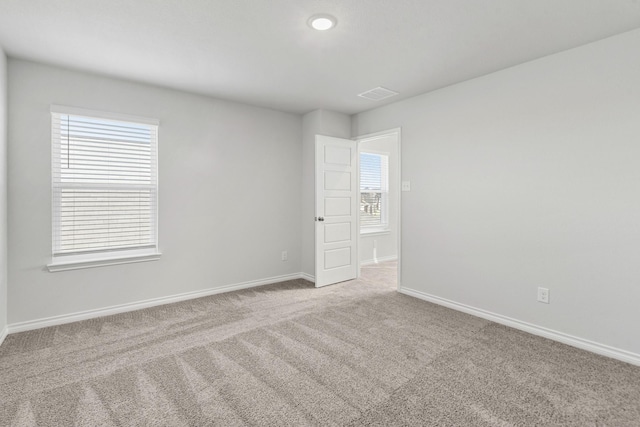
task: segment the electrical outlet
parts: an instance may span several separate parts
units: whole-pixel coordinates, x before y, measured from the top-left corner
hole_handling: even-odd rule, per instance
[[[282,261],[287,261],[288,259],[288,255],[287,251],[282,251],[281,258]]]
[[[549,296],[550,292],[548,288],[538,287],[538,293],[537,300],[540,302],[544,303],[549,304]]]

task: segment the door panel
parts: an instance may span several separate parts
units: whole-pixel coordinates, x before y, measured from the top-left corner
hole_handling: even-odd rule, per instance
[[[348,172],[325,171],[324,175],[325,181],[325,186],[324,190],[340,190],[351,191],[351,178],[352,174]]]
[[[342,147],[329,146],[325,146],[325,163],[330,164],[343,165],[350,166],[352,161],[351,156],[351,152],[349,149]]]
[[[355,141],[318,135],[316,141],[316,285],[318,287],[357,278],[357,150]]]
[[[325,217],[338,216],[351,216],[351,203],[352,201],[350,197],[344,197],[340,198],[336,197],[325,197]]]
[[[337,249],[325,251],[325,261],[324,265],[325,269],[336,269],[334,268],[349,266],[351,262],[351,252],[349,248],[341,248]]]
[[[325,224],[325,243],[344,242],[350,240],[351,232],[351,225],[348,221],[347,223]]]

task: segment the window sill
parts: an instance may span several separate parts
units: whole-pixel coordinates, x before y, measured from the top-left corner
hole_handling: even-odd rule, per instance
[[[390,234],[390,229],[386,228],[372,228],[370,229],[361,230],[360,232],[361,236],[378,235],[383,235]]]
[[[159,260],[161,253],[159,252],[151,252],[153,253],[131,254],[116,256],[97,257],[87,259],[87,258],[82,259],[54,260],[46,266],[49,272],[55,272],[90,268],[106,266],[141,262],[154,261]]]

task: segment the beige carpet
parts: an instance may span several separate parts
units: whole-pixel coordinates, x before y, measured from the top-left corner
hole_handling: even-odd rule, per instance
[[[589,353],[396,293],[393,263],[366,268],[362,280],[316,289],[304,281],[289,282],[8,336],[0,351],[0,425],[33,426],[138,426],[349,425],[496,426],[509,425],[640,426],[640,368]]]

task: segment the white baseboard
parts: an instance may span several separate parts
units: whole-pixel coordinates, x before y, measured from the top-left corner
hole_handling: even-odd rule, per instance
[[[361,261],[359,265],[364,266],[385,262],[390,261],[397,261],[398,257],[396,256],[388,256],[386,257],[381,257],[376,259],[378,260],[373,260],[375,259]]]
[[[640,354],[634,353],[567,334],[508,317],[439,297],[404,287],[399,289],[401,293],[482,318],[536,335],[540,336],[594,353],[612,358],[635,365],[640,366]]]
[[[307,273],[301,273],[301,278],[305,280],[310,281],[310,282],[315,283],[315,276],[311,275]]]
[[[91,310],[21,322],[10,324],[5,329],[5,336],[7,333],[14,333],[37,329],[105,316],[161,305],[193,299],[211,295],[217,294],[250,288],[296,279],[305,278],[302,272],[293,274],[278,276],[269,278],[245,282],[197,291],[178,294],[170,296],[156,298]]]
[[[3,343],[9,332],[8,326],[5,326],[0,333],[0,346]]]

